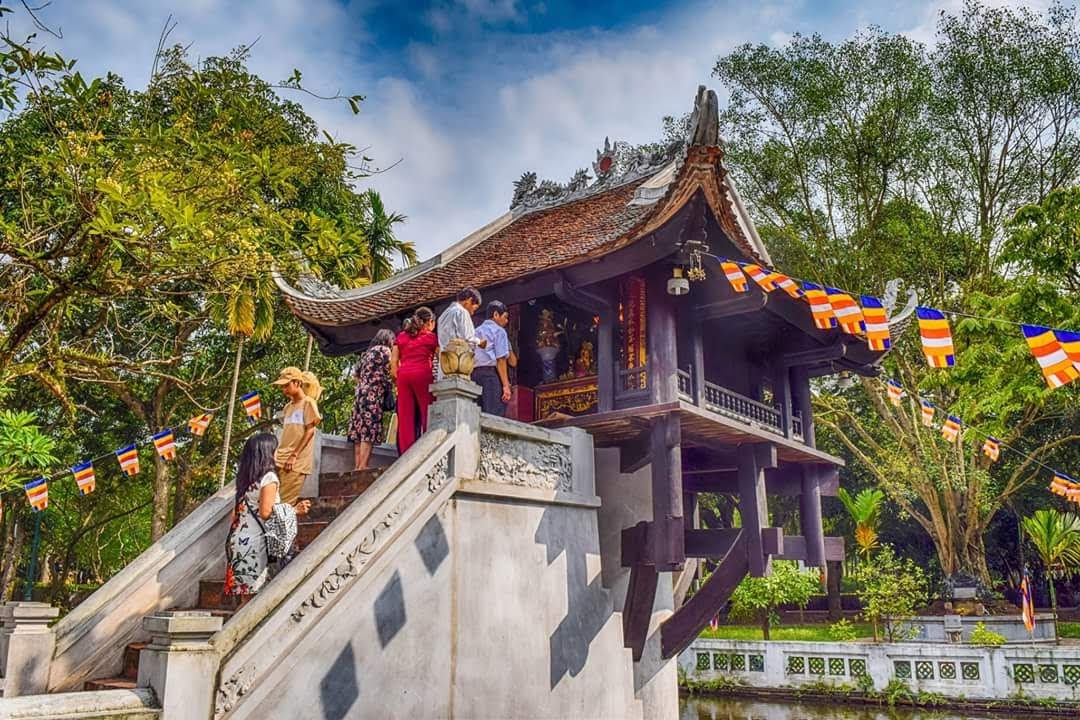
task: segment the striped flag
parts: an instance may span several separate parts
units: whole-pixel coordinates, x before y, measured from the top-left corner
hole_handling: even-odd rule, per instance
[[[763,270],[760,266],[753,264],[746,264],[741,267],[764,291],[771,292],[775,290],[776,286],[771,275]]]
[[[888,314],[881,301],[876,297],[865,295],[860,296],[862,304],[868,345],[871,350],[880,351],[888,351],[891,346],[891,337],[888,322]]]
[[[194,417],[188,421],[188,427],[191,433],[196,436],[202,436],[205,432],[214,415],[211,413],[205,413]]]
[[[990,462],[995,462],[998,460],[1000,453],[1000,441],[995,438],[987,436],[982,448],[982,453],[992,461]]]
[[[1029,574],[1025,568],[1023,578],[1020,588],[1020,592],[1022,603],[1022,616],[1025,627],[1029,633],[1033,633],[1035,625],[1035,610],[1031,591]]]
[[[942,427],[942,437],[949,442],[955,442],[961,430],[962,421],[954,415],[948,415]]]
[[[894,379],[890,379],[887,384],[887,389],[888,397],[892,404],[898,407],[901,405],[902,399],[907,395],[900,383]]]
[[[722,261],[721,265],[726,277],[734,291],[738,293],[743,293],[747,292],[747,282],[745,276],[737,263],[729,261]]]
[[[160,457],[165,460],[170,460],[174,459],[176,455],[175,444],[175,438],[171,427],[166,429],[152,436],[153,443]]]
[[[789,277],[781,273],[773,272],[770,276],[773,280],[776,286],[781,288],[791,297],[795,299],[803,297],[803,292],[796,282]]]
[[[1071,331],[1054,329],[1053,332],[1056,338],[1065,352],[1072,361],[1075,367],[1080,371],[1080,333]]]
[[[843,332],[854,335],[864,331],[864,320],[862,312],[858,305],[850,295],[836,288],[827,287],[826,291],[829,302]]]
[[[1048,385],[1052,388],[1056,388],[1071,382],[1080,376],[1080,371],[1066,352],[1059,342],[1054,332],[1048,327],[1028,325],[1021,325],[1022,331],[1032,353],[1037,360]]]
[[[921,409],[921,421],[924,426],[931,427],[933,424],[935,410],[933,404],[924,399],[920,401]]]
[[[134,476],[138,474],[140,469],[139,464],[138,451],[135,445],[130,445],[115,452],[121,468],[127,475]]]
[[[930,367],[952,367],[955,363],[955,353],[948,321],[942,312],[933,308],[917,307],[916,311],[924,355]]]
[[[48,484],[45,477],[39,477],[23,485],[26,493],[27,497],[35,512],[42,511],[46,509],[48,505]]]
[[[251,424],[255,424],[261,416],[261,402],[259,394],[256,390],[243,396],[241,399],[243,407]]]
[[[95,472],[92,462],[88,461],[75,466],[71,469],[81,495],[86,495],[94,491],[96,484]]]
[[[805,298],[809,304],[815,324],[818,329],[829,329],[837,327],[837,321],[825,290],[822,286],[804,281],[803,286]]]
[[[1056,472],[1051,482],[1050,489],[1051,492],[1065,498],[1070,501],[1080,503],[1080,483],[1073,481],[1071,477],[1060,472]]]

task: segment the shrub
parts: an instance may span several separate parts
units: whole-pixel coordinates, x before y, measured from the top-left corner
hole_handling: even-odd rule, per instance
[[[970,643],[974,645],[997,647],[1005,644],[1006,638],[1002,635],[986,628],[984,623],[980,621],[976,625],[972,631],[970,638]]]
[[[851,622],[846,619],[841,619],[830,626],[828,632],[830,638],[835,641],[842,642],[854,641],[858,636],[857,630]]]

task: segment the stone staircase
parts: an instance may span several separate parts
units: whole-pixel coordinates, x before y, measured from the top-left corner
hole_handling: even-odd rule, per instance
[[[372,485],[386,468],[380,467],[365,470],[322,474],[319,480],[319,497],[311,498],[312,506],[307,515],[298,519],[297,550],[301,552],[351,503]],[[237,609],[238,598],[224,595],[224,579],[200,580],[197,606],[192,608],[175,608],[180,609],[204,611],[223,618],[226,623]],[[125,689],[135,689],[138,673],[140,651],[147,646],[145,642],[129,643],[124,650],[121,676],[86,681],[84,690],[91,691]]]

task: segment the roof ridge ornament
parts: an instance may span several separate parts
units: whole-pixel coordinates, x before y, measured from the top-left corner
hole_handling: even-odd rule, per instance
[[[708,89],[703,85],[699,85],[689,124],[689,145],[694,146],[720,146],[719,129],[719,107],[717,95],[712,89]]]

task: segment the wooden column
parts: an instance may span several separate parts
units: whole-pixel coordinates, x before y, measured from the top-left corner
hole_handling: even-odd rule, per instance
[[[791,439],[793,435],[793,422],[792,389],[790,379],[790,374],[787,368],[783,366],[778,366],[773,373],[773,392],[774,400],[780,405],[780,413],[781,427],[785,438]]]
[[[666,283],[670,270],[666,264],[662,264],[649,276],[647,288],[647,319],[648,379],[651,403],[656,404],[675,402],[677,398],[677,315],[675,303],[676,298],[666,292]]]
[[[816,447],[809,377],[805,366],[795,366],[790,369],[790,382],[795,408],[801,414],[803,439],[804,443],[811,447]]]
[[[770,562],[763,543],[762,530],[768,526],[768,512],[764,469],[775,468],[777,464],[776,447],[770,443],[740,444],[737,451],[739,499],[740,514],[746,542],[750,574],[755,577],[763,577],[770,572]]]
[[[692,371],[692,392],[695,405],[705,408],[705,380],[706,382],[704,351],[704,323],[695,320],[691,325]]]
[[[614,327],[617,320],[617,315],[614,309],[609,306],[599,313],[599,324],[597,332],[597,363],[598,383],[597,396],[598,412],[606,412],[614,410],[615,379],[617,356],[614,351],[615,336]]]
[[[806,541],[806,564],[810,566],[824,567],[826,562],[820,487],[821,473],[814,465],[802,466],[803,477],[800,498],[800,526]]]
[[[654,419],[651,431],[652,462],[651,467],[653,521],[649,531],[649,554],[658,572],[680,570],[685,560],[684,537],[685,526],[683,512],[680,422],[678,415],[666,415]]]

